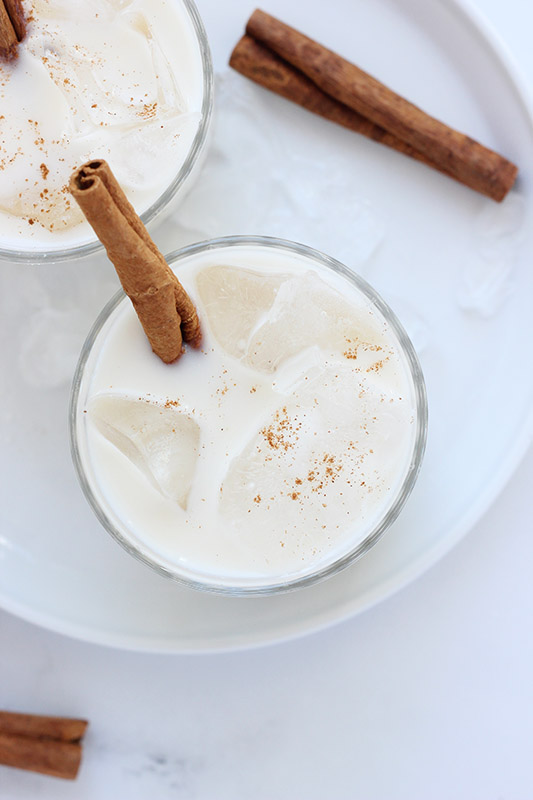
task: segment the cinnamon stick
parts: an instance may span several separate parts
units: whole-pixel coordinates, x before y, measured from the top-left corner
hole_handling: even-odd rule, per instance
[[[25,37],[26,31],[26,24],[24,11],[22,5],[21,0],[0,0],[0,59],[9,61],[17,57],[17,50],[18,44]]]
[[[246,33],[301,71],[321,90],[403,141],[420,153],[432,164],[464,184],[500,202],[513,185],[518,171],[513,163],[464,134],[453,129],[429,115],[345,59],[289,26],[260,10],[256,10],[247,22]]]
[[[94,160],[83,165],[71,176],[69,188],[98,237],[105,247],[108,255],[114,265],[125,292],[130,298],[154,352],[166,363],[174,362],[182,354],[182,339],[195,348],[201,345],[201,330],[195,307],[188,295],[149,235],[145,227],[126,197],[107,163],[102,160]]]
[[[82,751],[81,741],[88,724],[85,720],[24,714],[9,712],[0,712],[0,764],[68,779],[74,779],[77,775],[81,761]]]
[[[79,742],[83,737],[88,725],[87,721],[81,719],[27,714],[14,712],[0,711],[0,734],[18,735],[30,737],[54,739],[67,742]]]
[[[410,145],[324,92],[305,75],[272,51],[250,36],[246,35],[239,40],[230,57],[229,65],[238,72],[262,86],[322,117],[336,123],[419,161],[447,173]]]
[[[66,742],[49,739],[41,739],[0,733],[0,764],[21,769],[42,773],[61,778],[72,779],[76,778],[81,761],[82,748],[79,743]]]
[[[21,0],[2,0],[5,6],[15,32],[18,42],[21,42],[25,38],[26,32],[26,20],[24,11]]]

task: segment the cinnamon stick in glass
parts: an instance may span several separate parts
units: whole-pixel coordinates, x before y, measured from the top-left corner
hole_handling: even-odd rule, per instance
[[[21,769],[42,773],[65,779],[74,779],[77,775],[81,761],[82,751],[81,741],[88,725],[86,720],[25,714],[9,712],[0,712],[0,764]]]
[[[429,115],[342,57],[261,10],[256,10],[247,22],[246,33],[301,71],[321,90],[403,141],[420,153],[432,164],[464,184],[497,201],[501,201],[513,185],[518,171],[513,163],[464,134],[453,129]]]
[[[108,255],[114,265],[124,290],[131,300],[154,352],[166,363],[174,362],[182,354],[182,339],[195,348],[201,345],[201,330],[195,306],[149,235],[144,225],[124,194],[107,163],[102,160],[95,160],[83,165],[71,176],[69,188],[98,237],[105,247]]]
[[[9,16],[17,38],[18,42],[20,42],[25,38],[26,32],[26,19],[21,0],[0,0],[0,2],[3,2]]]
[[[26,31],[26,22],[21,0],[0,0],[0,59],[8,61],[17,57],[17,51],[18,43],[25,37]]]

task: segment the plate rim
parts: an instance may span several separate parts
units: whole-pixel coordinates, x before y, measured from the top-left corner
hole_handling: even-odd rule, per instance
[[[158,654],[191,655],[218,654],[250,650],[296,640],[343,623],[387,600],[426,573],[451,551],[484,517],[499,497],[526,456],[533,442],[533,407],[527,416],[498,472],[466,514],[434,546],[390,578],[344,605],[292,624],[279,633],[265,632],[255,634],[224,636],[224,642],[211,638],[201,645],[185,646],[176,638],[172,639],[101,631],[86,625],[72,622],[39,611],[27,604],[14,600],[0,590],[0,607],[3,611],[48,631],[86,643],[127,651]],[[522,72],[508,46],[493,26],[471,0],[439,0],[440,5],[450,8],[488,48],[499,67],[512,85],[533,139],[533,100]],[[241,598],[241,602],[247,602],[247,598]]]

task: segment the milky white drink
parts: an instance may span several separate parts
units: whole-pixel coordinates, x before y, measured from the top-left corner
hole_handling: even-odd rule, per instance
[[[137,212],[142,214],[161,197],[186,160],[201,121],[204,73],[199,43],[189,14],[181,0],[23,0],[28,19],[27,36],[19,46],[17,61],[0,64],[0,249],[44,250],[69,248],[94,239],[94,235],[67,190],[69,175],[87,159],[106,159]]]
[[[242,245],[194,252],[173,267],[196,303],[205,334],[202,351],[187,351],[174,365],[164,365],[152,352],[128,300],[121,303],[102,328],[85,366],[77,407],[76,438],[89,487],[112,524],[148,558],[185,577],[220,586],[262,586],[297,580],[322,568],[353,549],[374,530],[399,493],[412,464],[420,423],[411,366],[392,326],[353,282],[291,249]]]

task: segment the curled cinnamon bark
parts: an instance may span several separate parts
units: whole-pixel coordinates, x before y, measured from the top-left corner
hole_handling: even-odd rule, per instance
[[[239,41],[232,52],[229,63],[232,68],[267,89],[276,93],[318,115],[435,168],[440,169],[425,156],[405,142],[339,101],[324,92],[305,75],[268,48],[246,34]]]
[[[21,0],[0,0],[0,59],[7,60],[11,60],[17,57],[17,50],[18,44],[25,37],[26,31],[26,22]]]
[[[498,201],[503,199],[514,183],[518,170],[514,164],[502,156],[432,117],[345,59],[273,17],[257,9],[247,22],[246,33],[272,51],[305,75],[326,94],[357,112],[402,141],[424,156],[432,165],[452,176],[462,183]]]
[[[0,733],[5,734],[54,739],[69,742],[78,742],[83,738],[88,725],[88,721],[80,719],[29,714],[14,712],[0,711]]]
[[[0,2],[3,2],[9,16],[17,38],[18,42],[21,42],[24,38],[26,34],[26,20],[24,11],[21,0],[0,0]]]
[[[130,298],[154,352],[166,363],[174,362],[182,353],[182,339],[195,348],[201,345],[201,330],[195,306],[151,238],[142,222],[120,187],[107,163],[102,160],[94,160],[83,165],[71,176],[69,188],[98,237],[105,247],[108,255],[114,265],[125,292]]]
[[[85,720],[5,712],[0,712],[0,764],[21,769],[42,773],[65,779],[74,779],[77,775],[81,761],[82,751],[81,742],[88,724]]]

